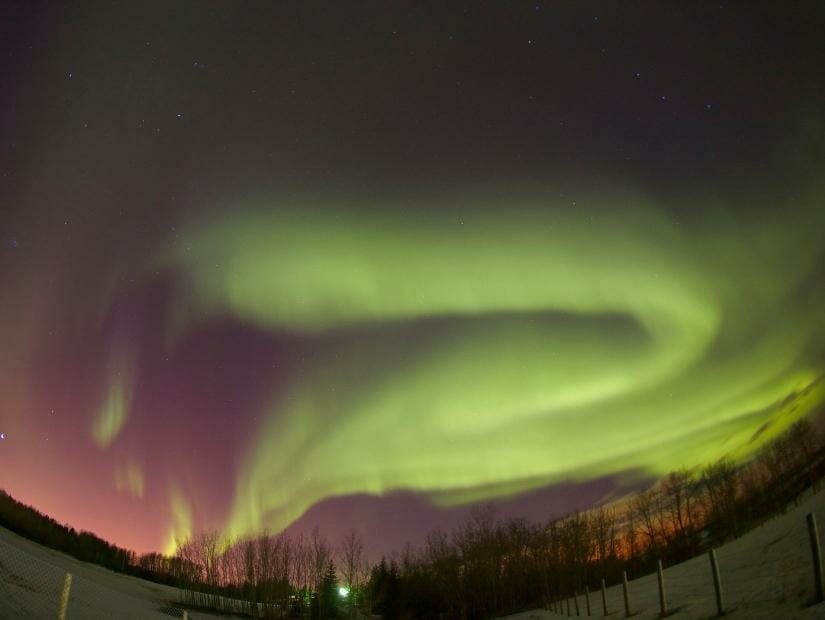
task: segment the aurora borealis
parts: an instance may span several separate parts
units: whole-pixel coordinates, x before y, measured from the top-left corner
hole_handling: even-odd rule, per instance
[[[174,539],[206,527],[234,535],[318,524],[330,531],[381,527],[371,551],[388,551],[484,501],[506,513],[536,517],[580,507],[677,468],[700,466],[725,456],[744,458],[799,417],[817,413],[825,400],[825,207],[822,51],[817,34],[824,15],[818,3],[788,15],[779,7],[635,8],[536,2],[498,7],[340,6],[326,10],[200,3],[147,7],[30,6],[6,9],[12,93],[4,96],[0,247],[0,487],[54,517],[138,550],[174,551]]]
[[[331,496],[413,489],[447,503],[504,496],[562,480],[638,468],[656,474],[717,459],[746,444],[765,422],[788,424],[779,405],[788,396],[811,389],[822,370],[803,362],[807,343],[822,329],[821,294],[807,303],[785,300],[816,271],[821,254],[819,216],[813,210],[798,217],[809,225],[780,233],[757,221],[738,228],[734,246],[721,224],[704,221],[697,231],[672,226],[640,197],[629,197],[620,209],[621,221],[608,213],[563,215],[551,208],[544,212],[479,207],[459,216],[452,230],[426,216],[413,223],[382,218],[380,212],[301,211],[262,218],[252,215],[205,225],[180,255],[181,269],[191,280],[191,303],[266,329],[303,332],[324,341],[323,353],[292,388],[279,396],[240,475],[230,528],[234,534],[286,526],[316,502]],[[783,313],[788,321],[764,331],[765,322]],[[741,303],[763,297],[760,309]],[[410,328],[416,333],[414,343],[402,334]],[[730,273],[718,273],[718,264],[729,265]],[[581,251],[598,246],[597,257]],[[600,429],[589,438],[582,430]]]

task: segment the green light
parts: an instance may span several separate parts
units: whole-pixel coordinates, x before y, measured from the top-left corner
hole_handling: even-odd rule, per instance
[[[111,378],[106,398],[93,423],[92,434],[95,441],[99,447],[106,448],[111,444],[120,432],[127,420],[131,399],[131,372],[117,372]]]
[[[349,588],[344,586],[340,586],[338,589],[338,593],[341,598],[347,598],[350,592]]]
[[[190,297],[180,302],[177,317],[225,314],[264,330],[302,332],[315,353],[284,392],[274,395],[255,442],[238,475],[235,505],[227,528],[232,535],[285,527],[316,502],[332,496],[411,489],[445,505],[502,497],[562,480],[580,480],[627,471],[658,473],[751,451],[823,400],[817,382],[824,369],[812,351],[821,346],[825,295],[815,283],[822,247],[823,212],[815,195],[807,208],[740,222],[721,215],[678,225],[640,195],[602,201],[579,199],[580,207],[532,196],[505,207],[480,198],[472,210],[436,209],[401,217],[388,208],[317,208],[293,204],[192,223],[170,261],[188,280]],[[772,431],[749,440],[766,422]]]

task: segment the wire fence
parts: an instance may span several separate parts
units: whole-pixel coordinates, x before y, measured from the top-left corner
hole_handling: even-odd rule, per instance
[[[61,566],[61,561],[50,561],[36,557],[28,542],[19,538],[16,545],[0,537],[0,618],[54,619],[139,618],[192,618],[224,616],[261,618],[284,617],[287,611],[272,603],[255,603],[217,594],[171,587],[112,572],[96,565],[67,558],[68,565]]]
[[[748,618],[752,610],[770,608],[782,610],[777,617],[795,615],[823,598],[821,555],[816,528],[816,517],[825,524],[825,506],[814,497],[812,503],[765,523],[759,528],[713,551],[717,563],[720,589],[716,586],[711,562],[707,554],[664,569],[662,573],[663,597],[657,572],[635,579],[629,574],[626,594],[621,585],[606,588],[603,600],[601,590],[582,591],[575,597],[552,602],[551,610],[561,615],[602,617],[606,610],[611,617],[634,616],[658,616],[662,610],[688,617],[712,617],[721,609],[726,612],[736,611]],[[289,611],[271,604],[253,603],[219,595],[178,589],[115,573],[96,565],[77,561],[24,540],[9,536],[0,538],[0,618],[128,618],[193,618],[218,612],[256,617],[283,617]]]
[[[758,610],[775,609],[778,617],[790,617],[806,613],[806,609],[813,605],[825,615],[820,546],[810,527],[816,528],[816,514],[797,511],[793,516],[793,526],[788,528],[786,519],[776,520],[714,551],[718,568],[719,590],[715,584],[710,553],[662,570],[662,589],[656,572],[633,580],[627,583],[627,604],[622,584],[605,589],[604,598],[600,590],[579,593],[575,596],[550,603],[550,611],[562,616],[605,617],[605,610],[612,617],[640,616],[647,617],[676,614],[685,617],[714,617],[721,610],[725,613],[737,612],[747,618]],[[820,522],[825,516],[825,511],[819,509]],[[818,572],[816,558],[820,558]]]
[[[74,569],[38,558],[24,548],[0,539],[0,618],[53,619],[140,618],[184,618],[193,617],[175,603],[176,590],[113,573],[95,565],[77,562]]]

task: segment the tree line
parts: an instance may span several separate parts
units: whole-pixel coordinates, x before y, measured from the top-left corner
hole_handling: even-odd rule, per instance
[[[491,509],[476,509],[465,524],[451,533],[432,531],[421,549],[409,548],[391,560],[384,559],[372,569],[369,582],[371,610],[388,618],[488,618],[548,605],[549,601],[599,589],[603,578],[608,585],[620,584],[623,570],[633,579],[655,571],[659,559],[666,565],[676,564],[745,533],[799,500],[803,492],[818,485],[825,474],[825,438],[806,420],[801,420],[746,462],[737,464],[725,459],[694,472],[683,470],[672,472],[655,484],[625,500],[537,523],[519,519],[496,520]]]
[[[317,529],[305,535],[265,534],[228,541],[216,531],[206,531],[180,543],[172,558],[156,553],[137,555],[86,532],[75,531],[0,492],[0,523],[13,531],[82,560],[184,589],[184,602],[194,607],[222,608],[256,617],[335,618],[373,612],[387,618],[485,618],[547,605],[550,600],[598,588],[602,578],[609,584],[619,583],[624,570],[634,578],[655,570],[657,560],[672,565],[736,537],[786,508],[825,476],[825,438],[803,419],[742,464],[723,460],[696,471],[680,470],[668,474],[655,485],[621,501],[537,523],[521,519],[497,519],[491,507],[476,508],[465,523],[451,532],[432,530],[421,547],[410,547],[369,567],[361,537],[353,530],[335,545]]]
[[[17,501],[0,488],[0,525],[22,536],[48,547],[68,554],[82,561],[91,562],[118,572],[126,572],[136,559],[135,553],[112,544],[87,531],[78,531],[67,525],[61,524],[30,506]]]

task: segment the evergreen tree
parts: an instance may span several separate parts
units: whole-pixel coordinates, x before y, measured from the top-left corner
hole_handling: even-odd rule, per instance
[[[340,595],[338,589],[337,573],[333,562],[330,559],[320,585],[319,591],[313,601],[314,609],[319,620],[324,620],[338,617],[340,609]]]

